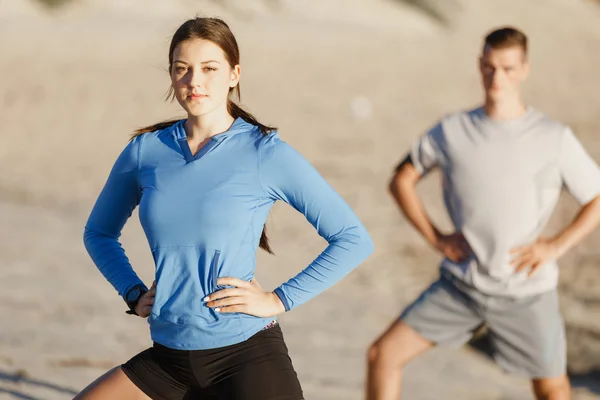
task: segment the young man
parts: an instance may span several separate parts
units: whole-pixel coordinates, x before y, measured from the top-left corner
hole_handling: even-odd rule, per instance
[[[519,86],[528,76],[527,37],[516,29],[508,27],[493,31],[486,38],[479,62],[486,103],[480,108],[447,116],[416,142],[406,159],[401,163],[390,183],[391,192],[405,216],[430,244],[444,256],[440,269],[441,275],[368,350],[367,400],[396,400],[400,396],[402,369],[410,360],[437,344],[462,346],[482,323],[487,325],[495,352],[495,361],[506,370],[530,378],[537,399],[565,400],[570,398],[570,387],[566,372],[566,353],[565,330],[557,302],[558,259],[591,232],[600,221],[600,170],[567,126],[553,120],[523,103]],[[415,189],[417,182],[436,166],[442,170],[445,203],[455,229],[453,233],[445,234],[439,231],[429,219]],[[556,204],[563,184],[583,207],[576,218],[560,233],[551,238],[539,237]]]

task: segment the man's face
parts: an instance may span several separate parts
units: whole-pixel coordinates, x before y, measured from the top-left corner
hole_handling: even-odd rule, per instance
[[[496,49],[488,46],[486,46],[480,59],[480,70],[486,97],[495,100],[500,100],[509,98],[520,95],[520,85],[527,78],[529,71],[529,65],[525,54],[523,50],[520,46],[514,46]]]

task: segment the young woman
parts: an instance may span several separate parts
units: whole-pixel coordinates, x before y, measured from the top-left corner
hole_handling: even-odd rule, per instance
[[[228,26],[219,19],[197,18],[185,22],[175,33],[169,49],[169,67],[173,95],[187,113],[187,119],[162,123],[139,130],[118,158],[86,224],[84,239],[87,250],[100,271],[126,301],[130,313],[148,319],[154,345],[101,377],[78,395],[75,399],[158,399],[171,400],[187,398],[212,399],[302,399],[302,392],[275,316],[299,306],[334,284],[368,257],[373,250],[373,244],[363,225],[344,201],[303,157],[280,139],[275,130],[262,124],[234,103],[229,97],[239,92],[240,71],[238,45]],[[265,292],[253,281],[257,246],[271,253],[264,226],[270,209],[276,200],[285,201],[303,214],[330,245],[300,273],[271,292]],[[150,245],[156,266],[156,280],[149,291],[133,270],[118,240],[121,230],[138,204],[140,220]]]

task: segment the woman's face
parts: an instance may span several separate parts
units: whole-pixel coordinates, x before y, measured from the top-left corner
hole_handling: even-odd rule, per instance
[[[171,71],[171,79],[176,99],[190,116],[198,117],[226,107],[230,89],[238,85],[240,74],[240,65],[230,66],[223,51],[218,45],[211,41],[203,39],[196,38],[186,40],[178,44],[174,50]]]

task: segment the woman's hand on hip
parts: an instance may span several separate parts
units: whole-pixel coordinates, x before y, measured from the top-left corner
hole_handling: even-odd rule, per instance
[[[204,298],[205,303],[217,312],[222,313],[243,313],[263,318],[272,317],[285,312],[285,308],[278,296],[272,292],[265,292],[258,284],[231,277],[227,277],[216,280],[218,285],[234,286],[232,288],[228,288],[217,291]]]
[[[135,308],[136,313],[142,318],[146,318],[150,315],[154,301],[156,290],[156,280],[151,287],[140,299],[137,304]]]

